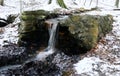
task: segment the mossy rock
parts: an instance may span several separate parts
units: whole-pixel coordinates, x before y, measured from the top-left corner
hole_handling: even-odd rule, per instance
[[[104,36],[112,30],[113,17],[110,15],[106,15],[108,16],[103,16],[99,18],[98,17],[99,25],[99,38],[103,37]]]
[[[25,11],[21,14],[24,15],[45,15],[49,14],[49,12],[44,10],[37,10],[33,11]]]
[[[48,44],[49,34],[47,25],[48,25],[50,24],[46,24],[45,21],[47,19],[49,19],[54,18],[58,16],[56,13],[50,13],[49,11],[41,10],[37,10],[33,11],[25,11],[22,13],[20,19],[21,17],[21,22],[19,28],[19,34],[20,32],[19,36],[19,40],[18,43],[21,47],[21,45],[26,45],[23,43],[27,42],[25,43],[30,44],[34,42],[36,45],[38,42],[42,45],[46,45],[45,46]]]
[[[38,24],[34,29],[32,26],[34,25],[30,24],[30,27],[28,23],[29,28],[27,28],[27,26],[21,28],[26,28],[24,30],[26,31],[21,31],[19,35],[19,41],[18,42],[19,46],[32,46],[30,45],[34,44],[38,46],[39,44],[39,48],[42,44],[42,46],[47,47],[49,38],[49,32],[47,28],[46,29],[46,24],[43,20],[43,22],[40,23],[42,24]],[[30,28],[31,26],[31,31],[30,32]]]
[[[20,32],[24,33],[25,31],[25,33],[28,32],[34,31],[38,29],[37,26],[37,25],[41,24],[41,21],[45,21],[43,20],[47,17],[48,13],[47,11],[41,10],[38,10],[34,11],[24,11],[21,16],[21,21],[22,19],[20,27]]]
[[[72,15],[67,18],[68,19],[62,20],[59,24],[59,32],[58,43],[57,48],[58,48],[62,50],[66,53],[75,54],[75,53],[77,54],[87,52],[89,50],[90,50],[95,47],[100,38],[104,36],[109,32],[112,30],[112,24],[113,20],[111,15],[104,16],[92,15]]]
[[[20,35],[19,33],[19,39],[18,44],[21,45],[25,45],[21,43],[24,41],[30,44],[30,43],[34,43],[32,42],[36,43],[40,42],[41,44],[45,43],[45,46],[47,44],[49,37],[48,39],[49,35],[47,28],[46,30],[45,21],[46,17],[49,15],[48,11],[40,10],[36,10],[38,11],[24,11],[21,16],[21,22],[19,28]],[[46,42],[43,42],[44,41]]]

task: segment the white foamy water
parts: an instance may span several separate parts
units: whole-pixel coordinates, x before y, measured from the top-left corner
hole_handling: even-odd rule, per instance
[[[50,37],[48,43],[48,47],[47,48],[42,51],[44,52],[40,52],[37,56],[37,60],[43,60],[49,55],[53,53],[54,53],[55,49],[55,45],[56,37],[55,38],[56,34],[56,33],[58,22],[56,19],[51,19],[47,21],[50,23],[49,29],[48,27]]]
[[[39,53],[36,57],[36,60],[44,61],[46,57],[54,53],[54,49],[50,49],[47,51],[43,51]]]

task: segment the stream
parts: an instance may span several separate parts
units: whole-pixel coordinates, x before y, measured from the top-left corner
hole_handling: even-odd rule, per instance
[[[27,55],[29,54],[25,51],[30,51],[24,47],[17,47],[16,43],[18,39],[18,25],[14,26],[12,26],[12,24],[9,25],[4,28],[4,33],[0,33],[0,76],[119,76],[120,74],[120,24],[120,15],[119,6],[118,10],[114,10],[115,6],[114,0],[97,0],[99,1],[98,8],[97,10],[86,12],[81,13],[81,15],[89,14],[90,15],[104,15],[108,14],[112,15],[114,19],[113,26],[113,30],[104,37],[101,39],[105,42],[104,43],[100,42],[97,44],[97,47],[94,52],[89,52],[83,55],[77,55],[69,56],[65,54],[56,48],[55,49],[55,44],[57,41],[57,30],[55,30],[59,27],[57,25],[60,19],[64,19],[68,16],[64,16],[60,18],[46,20],[51,23],[49,29],[48,27],[49,33],[49,35],[48,46],[33,56],[34,55]],[[24,9],[29,10],[37,10],[42,8],[43,9],[50,11],[56,8],[58,8],[56,9],[62,13],[67,12],[69,12],[68,13],[73,10],[73,12],[82,8],[86,8],[90,9],[94,7],[95,6],[96,8],[96,1],[88,0],[89,1],[81,0],[64,0],[67,5],[70,9],[68,10],[61,8],[53,1],[53,3],[51,4],[47,4],[48,0],[35,0],[35,4],[32,0],[29,5],[28,0],[22,0],[23,5]],[[11,14],[19,14],[20,12],[19,1],[17,0],[5,0],[5,6],[0,6],[0,17],[5,18],[5,20],[7,16]],[[70,1],[74,1],[78,5],[73,5],[73,2]],[[120,7],[120,3],[119,1],[119,5]],[[19,20],[17,20],[18,22],[19,24]]]
[[[40,52],[37,56],[36,58],[39,60],[45,60],[43,58],[47,57],[48,55],[54,53],[55,51],[55,47],[56,37],[56,33],[57,29],[56,31],[58,23],[57,19],[49,19],[51,20],[47,20],[50,24],[49,29],[48,27],[49,33],[49,37],[50,35],[48,43],[48,47],[43,50],[43,52]]]
[[[64,16],[60,17],[56,19],[53,19],[45,20],[50,23],[50,25],[48,29],[49,31],[49,38],[48,45],[45,49],[34,56],[30,56],[33,58],[27,57],[27,53],[25,51],[26,49],[23,50],[23,53],[20,54],[20,51],[17,50],[20,48],[15,45],[14,44],[14,48],[12,44],[11,47],[12,48],[5,47],[12,50],[15,50],[16,48],[17,53],[16,51],[16,55],[15,57],[19,56],[17,55],[19,54],[24,56],[20,57],[18,57],[24,61],[22,62],[7,64],[5,65],[0,68],[0,76],[2,75],[7,76],[16,75],[14,76],[19,75],[25,76],[25,75],[29,76],[33,75],[38,76],[60,76],[64,73],[62,72],[66,72],[66,70],[71,71],[69,72],[73,73],[73,68],[72,70],[73,63],[77,62],[80,58],[80,57],[76,55],[77,56],[68,56],[61,52],[56,50],[55,46],[57,34],[57,29],[58,29],[57,27],[59,20],[66,18],[68,16]],[[37,72],[38,68],[40,70],[41,68],[41,71]],[[10,61],[9,59],[6,61]],[[45,67],[46,69],[46,70],[44,69]],[[11,52],[12,54],[12,51]],[[31,72],[32,71],[34,72]]]

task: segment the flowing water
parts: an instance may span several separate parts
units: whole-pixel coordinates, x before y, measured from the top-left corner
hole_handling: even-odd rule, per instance
[[[57,19],[48,19],[50,20],[46,20],[50,23],[49,29],[48,27],[50,37],[48,42],[48,46],[45,50],[44,48],[44,51],[39,53],[36,58],[38,60],[44,60],[44,58],[45,58],[49,55],[53,53],[54,53],[55,49],[56,36],[55,38],[57,29],[58,21]]]
[[[56,34],[56,31],[58,23],[58,20],[56,19],[49,19],[51,20],[47,20],[50,24],[49,29],[48,27],[49,33],[50,38],[49,36],[48,47],[47,48],[42,51],[44,52],[41,52],[35,57],[29,59],[25,61],[25,63],[36,60],[39,60],[44,61],[45,58],[49,55],[54,53],[55,49],[55,45],[56,37],[55,38]],[[0,67],[0,71],[5,70],[16,67],[20,67],[20,65],[5,65],[7,66]]]
[[[51,25],[48,29],[49,29],[50,39],[49,37],[48,48],[47,47],[48,51],[50,49],[54,49],[55,47],[55,43],[56,39],[55,38],[57,37],[55,37],[57,29],[58,21],[54,19],[48,20],[53,23]]]
[[[48,47],[45,47],[47,48],[43,50],[43,51],[36,55],[36,57],[31,58],[25,61],[24,63],[30,62],[36,60],[45,61],[45,58],[54,53],[56,49],[55,50],[56,37],[57,33],[56,35],[57,31],[57,26],[60,19],[64,19],[66,17],[61,17],[63,18],[51,19],[47,20],[50,24],[49,29],[48,27],[49,35]],[[0,71],[14,68],[15,67],[19,67],[22,65],[7,65],[2,67],[1,66]],[[62,59],[63,59],[63,58],[62,57]],[[56,61],[56,60],[55,59],[55,61]]]

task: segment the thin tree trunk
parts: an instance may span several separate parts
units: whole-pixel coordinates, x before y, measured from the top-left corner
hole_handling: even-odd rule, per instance
[[[65,6],[64,0],[57,0],[58,4],[63,8],[67,8],[66,4]]]
[[[3,7],[4,1],[5,0],[0,0],[0,5],[2,5]]]
[[[97,8],[98,6],[98,2],[99,4],[98,0],[97,0],[96,5]]]
[[[118,9],[119,6],[119,0],[116,0],[115,5]]]
[[[52,2],[52,0],[49,0],[48,4],[51,4]]]
[[[59,6],[63,8],[67,8],[67,7],[64,2],[64,0],[56,0]],[[51,4],[52,2],[52,0],[49,0],[48,4]]]

